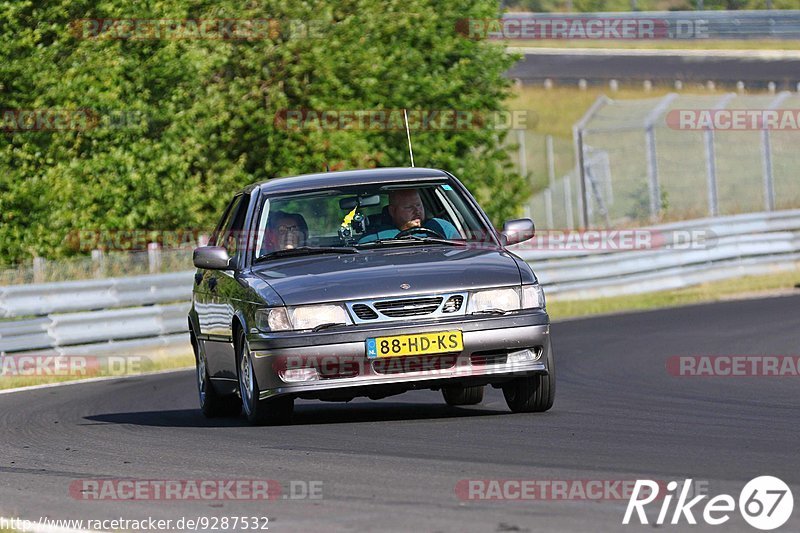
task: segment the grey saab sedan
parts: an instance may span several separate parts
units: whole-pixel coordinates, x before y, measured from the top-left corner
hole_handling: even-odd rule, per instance
[[[446,403],[455,406],[480,404],[486,385],[501,389],[512,412],[542,412],[553,406],[555,387],[554,359],[544,295],[530,266],[505,247],[533,237],[534,227],[531,219],[508,220],[499,234],[473,197],[456,177],[446,171],[422,168],[387,168],[315,174],[275,179],[250,186],[234,195],[207,245],[194,250],[196,271],[189,325],[196,361],[200,406],[206,417],[246,415],[253,424],[288,423],[296,398],[346,402],[360,396],[378,399],[416,389],[441,390]]]

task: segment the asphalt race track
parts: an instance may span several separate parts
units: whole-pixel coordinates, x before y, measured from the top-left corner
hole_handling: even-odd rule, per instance
[[[556,323],[553,327],[558,369],[558,388],[554,410],[544,414],[509,414],[499,391],[489,389],[484,404],[471,408],[447,408],[437,392],[421,391],[374,402],[366,400],[346,404],[299,402],[292,426],[255,428],[241,420],[207,421],[196,408],[194,375],[189,371],[0,395],[0,430],[2,437],[0,516],[68,518],[166,518],[245,515],[269,516],[269,531],[390,530],[445,531],[652,531],[654,526],[620,525],[627,501],[463,501],[455,493],[456,484],[463,479],[616,480],[643,478],[681,481],[687,477],[707,482],[710,495],[728,493],[738,500],[739,491],[751,477],[777,475],[792,487],[797,504],[800,499],[800,377],[674,377],[664,367],[669,355],[796,355],[800,352],[800,295],[768,299],[739,301]],[[79,501],[68,494],[71,481],[101,477],[151,479],[224,479],[322,480],[322,500],[228,501]],[[663,531],[754,531],[736,511],[725,526],[661,526]],[[799,530],[800,514],[795,505],[795,513],[783,530]],[[659,507],[647,507],[652,522]]]
[[[539,82],[548,78],[563,82],[576,82],[581,78],[593,82],[605,82],[612,79],[623,80],[651,80],[671,83],[675,80],[704,83],[708,80],[733,84],[741,80],[750,88],[765,88],[768,82],[774,81],[779,89],[788,89],[794,91],[800,79],[800,58],[785,58],[767,59],[740,57],[731,57],[709,54],[704,56],[671,54],[667,50],[661,55],[642,55],[626,54],[625,50],[615,50],[613,55],[603,55],[596,51],[587,54],[571,51],[563,53],[545,49],[533,54],[527,54],[508,71],[507,76],[527,82]]]

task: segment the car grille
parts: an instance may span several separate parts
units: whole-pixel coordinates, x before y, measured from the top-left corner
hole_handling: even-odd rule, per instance
[[[364,320],[370,320],[377,319],[378,317],[377,313],[365,304],[357,304],[352,307],[353,311],[359,319]]]
[[[430,314],[436,311],[442,302],[443,297],[433,297],[429,298],[421,298],[397,300],[385,301],[375,303],[375,308],[384,315],[390,317],[397,317],[418,316]]]
[[[346,304],[354,321],[358,324],[400,320],[410,317],[441,318],[463,315],[465,311],[466,293],[447,293],[435,295],[422,295],[415,297],[388,299],[364,300]]]

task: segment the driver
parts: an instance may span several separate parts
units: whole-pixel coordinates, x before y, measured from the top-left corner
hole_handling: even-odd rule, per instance
[[[376,232],[365,236],[358,242],[362,243],[382,239],[393,238],[403,231],[421,227],[429,229],[448,239],[460,239],[461,235],[451,222],[438,218],[426,219],[424,206],[417,189],[403,189],[389,192],[388,214],[392,221],[392,225],[386,224],[379,227]]]

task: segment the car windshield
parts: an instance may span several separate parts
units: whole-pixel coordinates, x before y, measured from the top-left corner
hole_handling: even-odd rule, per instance
[[[258,242],[255,248],[255,260],[318,253],[338,253],[378,247],[427,245],[431,244],[457,246],[476,241],[493,242],[481,217],[462,194],[453,186],[447,183],[414,183],[410,184],[373,185],[282,195],[265,199],[258,217]]]

